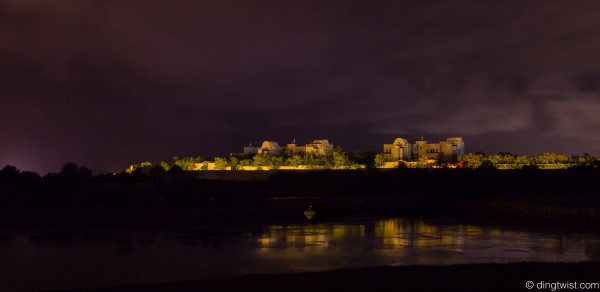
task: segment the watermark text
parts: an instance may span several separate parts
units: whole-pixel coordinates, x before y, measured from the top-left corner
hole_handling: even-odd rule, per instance
[[[540,281],[536,282],[532,281],[528,281],[524,284],[527,289],[548,290],[552,291],[563,290],[600,290],[600,283],[596,282],[597,283],[587,282],[572,282],[568,281],[562,282],[552,282]]]

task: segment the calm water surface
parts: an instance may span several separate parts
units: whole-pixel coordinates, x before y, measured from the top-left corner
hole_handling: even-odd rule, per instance
[[[383,219],[353,219],[338,223],[249,226],[200,226],[178,230],[95,230],[91,231],[55,230],[0,231],[0,291],[11,291],[116,285],[224,277],[247,274],[319,271],[333,269],[388,265],[442,265],[462,263],[501,263],[525,261],[561,262],[584,261],[600,261],[600,235],[592,232],[579,232],[575,234],[563,234],[546,230],[517,231],[490,227],[459,224],[451,220],[408,220],[400,218]]]

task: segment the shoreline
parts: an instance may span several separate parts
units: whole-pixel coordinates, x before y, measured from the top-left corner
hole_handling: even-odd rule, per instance
[[[577,263],[555,263],[521,262],[504,264],[471,264],[440,266],[390,266],[335,270],[292,274],[261,274],[202,280],[191,280],[166,283],[150,283],[88,289],[85,291],[233,291],[237,290],[250,291],[372,291],[404,291],[408,290],[425,291],[435,290],[466,291],[526,291],[526,281],[532,281],[536,286],[545,283],[596,283],[600,282],[600,263],[583,262]],[[78,291],[77,288],[65,291]]]
[[[280,199],[263,199],[255,201],[229,205],[225,204],[199,205],[181,203],[155,202],[144,203],[132,202],[124,204],[96,204],[82,203],[60,204],[11,204],[0,206],[0,227],[45,226],[69,227],[73,226],[100,227],[128,226],[135,227],[151,227],[191,225],[198,223],[217,224],[292,222],[306,224],[333,221],[349,217],[363,217],[450,218],[479,223],[501,224],[512,221],[519,222],[564,225],[575,225],[569,227],[586,228],[600,226],[600,207],[596,201],[589,198],[579,198],[523,197],[479,197],[467,198],[395,197],[341,197],[304,197]],[[303,212],[309,205],[313,205],[316,211],[315,217],[311,220],[305,219]]]

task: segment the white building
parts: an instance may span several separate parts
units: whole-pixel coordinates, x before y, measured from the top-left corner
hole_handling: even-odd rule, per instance
[[[282,153],[285,149],[284,147],[280,147],[277,142],[269,141],[264,141],[259,149],[258,148],[257,154],[261,154],[278,155]]]
[[[465,144],[461,137],[451,137],[446,139],[448,140],[435,143],[430,143],[422,138],[413,144],[409,144],[407,140],[402,138],[396,138],[392,144],[384,144],[384,155],[390,160],[402,160],[406,161],[413,160],[418,160],[424,157],[431,159],[443,161],[457,161],[459,156],[464,155],[464,150]]]
[[[254,155],[258,153],[259,147],[253,147],[251,142],[250,144],[249,142],[249,146],[244,147],[243,149],[243,153],[240,154],[244,156],[249,156]]]
[[[315,140],[310,144],[306,144],[305,147],[305,153],[309,154],[320,155],[325,155],[332,152],[333,150],[333,144],[330,144],[328,140],[324,139],[325,140]]]
[[[298,155],[311,154],[319,156],[321,155],[325,155],[332,152],[334,147],[327,139],[315,140],[311,143],[304,145],[297,145],[294,138],[293,142],[288,144],[284,147],[279,146],[277,142],[271,141],[264,141],[260,147],[253,147],[252,144],[243,148],[243,153],[231,153],[230,156],[252,156],[258,154],[263,154],[278,155],[284,153],[291,155]]]
[[[402,160],[407,161],[411,159],[412,145],[408,143],[407,139],[400,138],[396,138],[392,144],[384,144],[384,154],[391,160]]]
[[[287,144],[286,149],[286,153],[291,156],[296,154],[303,155],[305,152],[306,154],[306,146],[300,146],[296,144],[296,140],[294,139],[292,142],[292,143]]]

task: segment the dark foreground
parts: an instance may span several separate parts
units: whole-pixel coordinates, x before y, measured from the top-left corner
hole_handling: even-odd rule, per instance
[[[594,188],[600,178],[600,171],[581,172],[573,171],[502,171],[438,170],[411,170],[381,172],[337,171],[277,172],[266,180],[248,181],[199,179],[191,176],[171,181],[141,182],[127,180],[119,182],[122,177],[111,177],[112,182],[94,182],[79,184],[38,185],[0,188],[0,227],[15,227],[49,225],[62,227],[76,225],[102,227],[177,226],[208,222],[218,223],[277,222],[304,218],[302,214],[310,204],[318,211],[313,221],[332,220],[349,216],[394,217],[441,217],[466,218],[475,221],[489,220],[504,222],[508,220],[540,220],[587,226],[600,224],[600,197]]]
[[[75,222],[85,225],[121,226],[125,223],[135,225],[172,224],[176,226],[190,222],[211,220],[237,222],[252,220],[272,222],[301,214],[309,204],[318,209],[318,220],[334,217],[364,215],[378,216],[455,217],[466,217],[480,220],[495,217],[503,220],[507,218],[555,220],[587,225],[600,223],[600,197],[595,189],[600,178],[600,168],[574,169],[564,170],[526,170],[412,169],[384,171],[346,171],[200,172],[188,172],[178,175],[159,177],[126,174],[94,178],[86,181],[79,181],[69,177],[59,177],[36,183],[0,184],[0,224],[32,226],[53,224],[57,226],[66,226]],[[209,180],[205,174],[220,176]]]
[[[596,230],[600,223],[600,198],[596,190],[600,170],[575,170],[564,171],[426,170],[310,172],[281,172],[262,180],[212,180],[194,177],[190,174],[164,178],[117,176],[85,182],[61,181],[0,187],[0,228],[10,231],[38,227],[56,230],[59,238],[69,237],[72,231],[100,228],[122,228],[134,230],[149,228],[181,228],[200,224],[211,225],[263,224],[303,224],[308,222],[303,213],[309,204],[318,211],[310,223],[336,222],[348,217],[458,218],[474,225],[509,226],[514,229],[535,224],[551,225],[560,232],[577,234],[579,229]],[[503,291],[526,290],[527,280],[547,291],[556,291],[557,282],[564,284],[587,282],[600,283],[600,262],[569,264],[532,263],[386,267],[299,274],[258,275],[221,279],[101,288],[93,291],[395,291],[451,290],[456,291]]]
[[[416,266],[382,267],[297,274],[265,275],[255,275],[213,280],[176,282],[172,283],[135,285],[97,289],[92,291],[434,291],[513,291],[528,290],[525,285],[531,280],[535,286],[532,290],[557,290],[567,290],[568,288],[559,289],[560,285],[578,285],[582,283],[600,283],[600,263],[515,263],[513,264],[480,264],[441,266]],[[600,290],[597,284],[584,290],[592,291]]]

